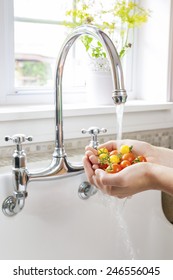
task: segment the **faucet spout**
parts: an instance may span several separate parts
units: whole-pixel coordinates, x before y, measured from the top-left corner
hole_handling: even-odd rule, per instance
[[[67,38],[62,46],[57,62],[56,74],[55,95],[55,110],[56,114],[55,118],[56,122],[56,144],[54,153],[54,157],[60,157],[65,156],[64,144],[63,135],[63,121],[62,88],[62,82],[64,66],[67,55],[72,45],[73,45],[77,38],[83,35],[89,35],[100,41],[104,48],[107,54],[110,64],[111,71],[114,90],[112,94],[112,98],[115,104],[120,104],[126,102],[127,96],[126,91],[124,85],[124,80],[122,67],[120,59],[116,49],[111,39],[104,32],[97,28],[93,26],[89,25],[83,25],[74,29],[73,31]]]

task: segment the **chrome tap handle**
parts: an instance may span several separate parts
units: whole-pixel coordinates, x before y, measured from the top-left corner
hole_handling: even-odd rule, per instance
[[[13,168],[26,168],[26,155],[23,149],[22,148],[22,143],[24,143],[26,141],[32,141],[32,136],[26,136],[23,134],[16,134],[11,137],[12,136],[5,136],[5,141],[9,141],[12,140],[16,145],[16,150],[14,151],[13,158]]]
[[[5,199],[3,203],[2,208],[3,213],[7,216],[13,216],[18,213],[22,210],[25,204],[25,200],[27,196],[27,184],[29,179],[28,175],[28,171],[26,167],[26,156],[25,152],[22,148],[22,144],[26,141],[32,141],[32,136],[26,136],[23,134],[16,134],[12,136],[5,136],[5,141],[9,141],[11,140],[16,144],[16,148],[13,154],[12,167],[12,180],[14,188],[13,195],[10,196]]]
[[[27,141],[31,142],[33,139],[33,137],[31,136],[26,136],[23,134],[16,134],[12,136],[5,136],[5,141],[9,141],[12,140],[14,144],[15,143],[17,145],[16,147],[17,151],[21,151],[22,149],[22,142],[23,144],[26,140]]]
[[[87,129],[83,129],[80,131],[84,134],[88,134],[87,133],[91,135],[91,137],[90,146],[91,146],[96,149],[99,144],[98,139],[98,133],[99,135],[102,131],[102,133],[106,133],[107,131],[107,129],[103,128],[99,129],[101,128],[95,127],[90,127],[90,128],[86,130]]]
[[[13,143],[17,144],[21,144],[25,142],[26,141],[32,141],[33,139],[33,137],[31,136],[26,136],[23,134],[16,134],[11,137],[12,136],[5,136],[5,141],[7,141],[12,140],[13,142]]]

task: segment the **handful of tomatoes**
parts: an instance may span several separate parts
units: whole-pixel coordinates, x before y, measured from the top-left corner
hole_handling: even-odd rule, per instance
[[[145,157],[143,155],[139,155],[137,156],[132,152],[133,146],[123,145],[122,144],[119,151],[117,150],[113,150],[110,152],[105,148],[98,149],[98,159],[99,167],[109,173],[117,173],[123,169],[133,164],[134,164],[147,161]]]

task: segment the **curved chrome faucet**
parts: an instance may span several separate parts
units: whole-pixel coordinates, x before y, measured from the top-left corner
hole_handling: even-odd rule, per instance
[[[111,39],[105,33],[94,26],[88,25],[84,25],[76,28],[73,31],[67,38],[61,48],[57,62],[55,81],[55,120],[56,124],[55,131],[55,147],[52,162],[48,168],[36,173],[29,173],[28,175],[29,181],[36,180],[41,180],[47,178],[51,178],[61,175],[83,170],[83,165],[73,165],[69,163],[67,157],[64,146],[63,131],[63,113],[62,82],[64,67],[67,55],[70,49],[74,43],[80,36],[85,35],[89,35],[95,38],[100,41],[104,48],[107,54],[110,64],[114,89],[112,94],[112,98],[115,104],[120,104],[126,102],[127,96],[126,91],[124,87],[124,81],[122,68],[120,60],[116,49]]]
[[[20,182],[19,187],[17,185],[17,193],[16,190],[16,183],[14,182],[14,197],[10,197],[4,201],[3,210],[6,215],[11,216],[15,214],[23,208],[25,195],[27,194],[27,184],[32,181],[39,180],[49,180],[55,178],[61,178],[65,176],[71,175],[83,172],[83,164],[75,165],[69,163],[65,150],[64,146],[63,131],[63,113],[62,90],[62,84],[63,72],[66,59],[68,53],[71,47],[78,38],[83,35],[89,35],[100,41],[104,48],[107,54],[110,64],[111,71],[114,90],[112,94],[112,98],[115,104],[125,103],[127,98],[126,89],[125,91],[124,84],[123,73],[121,63],[116,49],[113,43],[109,37],[104,32],[93,26],[88,25],[84,25],[76,28],[67,38],[61,48],[57,62],[55,82],[55,120],[56,124],[55,131],[55,147],[51,164],[45,169],[35,172],[31,172],[27,170],[27,168],[20,167],[13,169],[13,176]],[[22,201],[19,200],[22,191],[23,195],[22,196]],[[18,156],[21,155],[19,151]]]

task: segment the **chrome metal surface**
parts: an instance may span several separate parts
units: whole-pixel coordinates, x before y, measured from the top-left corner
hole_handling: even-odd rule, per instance
[[[68,161],[64,146],[63,120],[63,107],[62,86],[62,82],[63,74],[66,58],[70,49],[74,43],[80,36],[85,35],[89,35],[95,38],[100,41],[104,48],[107,54],[110,64],[114,89],[113,97],[116,91],[116,95],[120,99],[115,98],[115,103],[125,102],[127,96],[126,91],[124,87],[124,81],[122,68],[120,60],[116,49],[113,43],[109,37],[104,32],[93,26],[87,25],[83,25],[75,28],[62,45],[57,61],[55,80],[55,147],[53,155],[52,163],[46,169],[35,172],[29,172],[28,175],[29,181],[36,180],[44,180],[48,178],[65,176],[65,174],[82,171],[84,166],[81,164],[77,165],[73,165]],[[97,145],[97,140],[94,139],[93,147]],[[92,137],[95,138],[95,136]]]
[[[24,143],[26,141],[31,141],[33,140],[32,136],[26,136],[23,134],[16,134],[12,136],[5,136],[5,141],[9,141],[12,140],[15,145],[16,143],[16,148],[13,154],[13,158],[12,162],[13,168],[25,168],[26,166],[26,155],[23,149],[22,148],[22,143]]]
[[[78,38],[83,35],[89,35],[97,39],[104,47],[108,57],[110,64],[114,89],[113,95],[113,99],[116,104],[118,104],[126,102],[127,95],[124,86],[123,72],[120,60],[116,49],[112,41],[104,32],[93,26],[88,25],[84,25],[76,28],[67,38],[61,48],[57,61],[55,80],[55,147],[51,164],[47,168],[34,172],[28,171],[26,167],[26,156],[24,150],[22,150],[22,143],[26,141],[32,141],[32,136],[27,137],[22,134],[17,134],[11,137],[6,135],[5,140],[6,141],[12,140],[17,146],[13,156],[13,174],[14,198],[10,197],[4,201],[3,212],[7,214],[11,215],[11,212],[16,213],[24,207],[25,195],[27,192],[27,185],[30,181],[37,180],[48,180],[54,178],[61,178],[65,176],[69,176],[83,172],[84,172],[83,164],[73,165],[68,161],[64,146],[63,129],[63,109],[62,86],[62,79],[66,58],[71,47]],[[101,131],[97,128],[91,128],[88,132],[92,135],[91,144],[95,149],[98,146],[97,135]],[[102,132],[106,132],[103,129]]]
[[[26,141],[32,141],[33,139],[33,137],[31,136],[26,136],[23,134],[16,134],[11,137],[9,136],[5,136],[5,141],[13,140],[12,141],[14,142],[12,143],[20,144],[24,143]]]
[[[97,189],[88,182],[86,181],[84,182],[83,182],[79,185],[78,194],[81,199],[85,200],[89,198],[93,195],[97,193]]]
[[[114,89],[113,97],[116,93],[117,98],[113,99],[115,103],[119,104],[121,99],[121,102],[125,102],[127,97],[126,91],[124,85],[124,81],[122,67],[117,51],[113,43],[109,37],[101,30],[93,26],[88,25],[84,25],[76,28],[67,38],[62,46],[61,50],[59,54],[57,65],[56,76],[56,90],[55,95],[56,117],[55,115],[56,121],[56,146],[54,156],[59,157],[65,155],[63,136],[63,131],[62,126],[63,128],[62,103],[62,80],[65,61],[68,53],[71,47],[78,38],[83,35],[89,35],[97,39],[103,46],[107,54],[110,64]],[[119,95],[122,98],[118,98]]]
[[[123,90],[122,92],[118,90],[118,92],[116,89],[115,92],[114,90],[112,94],[112,98],[114,102],[114,103],[118,105],[126,102],[127,98],[127,95],[123,93],[125,92]]]
[[[8,196],[10,197],[7,197],[4,201],[2,205],[2,209],[3,213],[7,216],[14,216],[14,214],[13,210],[15,206],[16,202],[15,198],[12,196]]]
[[[99,144],[98,137],[98,133],[99,135],[102,131],[102,133],[106,133],[107,131],[107,129],[105,128],[101,128],[101,129],[97,127],[91,127],[88,129],[83,129],[80,131],[84,134],[88,133],[89,135],[90,133],[91,137],[90,143],[89,145],[95,149],[96,149]]]
[[[25,193],[15,192],[14,191],[14,196],[10,196],[5,199],[2,205],[2,209],[3,213],[7,216],[13,216],[20,212],[23,208],[25,204],[25,199],[26,195]]]
[[[13,196],[10,196],[5,199],[3,203],[2,208],[3,213],[7,216],[13,216],[22,210],[24,206],[25,202],[25,198],[27,195],[27,185],[29,177],[28,176],[28,171],[26,167],[26,155],[23,149],[22,148],[22,144],[26,141],[32,141],[32,136],[27,137],[23,134],[16,134],[11,137],[6,135],[5,140],[6,141],[12,140],[16,145],[16,148],[13,154],[12,165],[12,180],[14,189]]]

